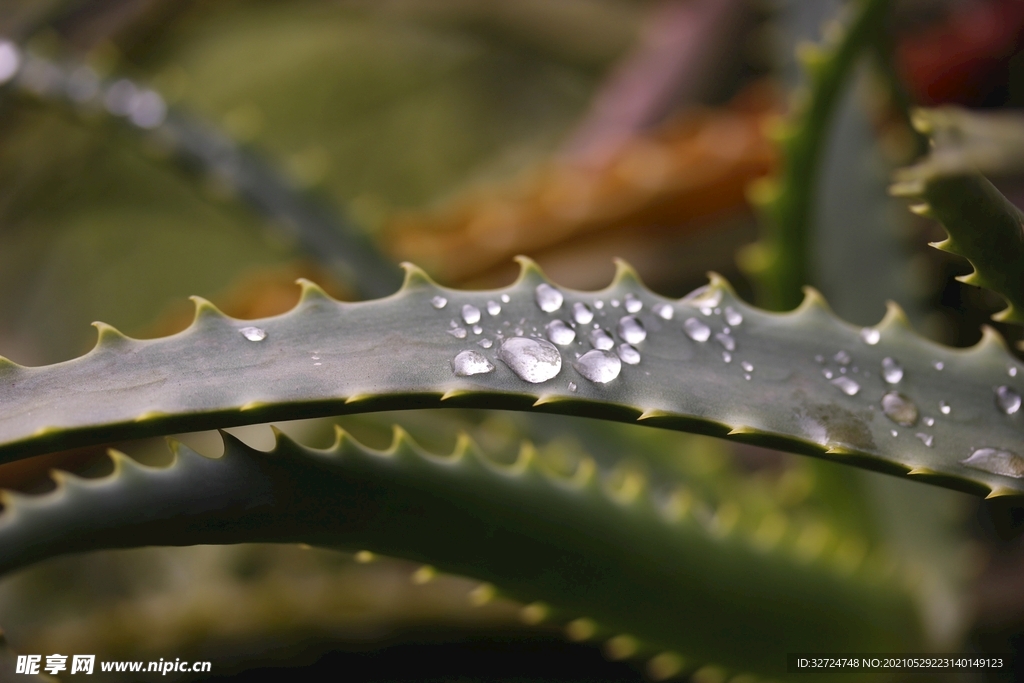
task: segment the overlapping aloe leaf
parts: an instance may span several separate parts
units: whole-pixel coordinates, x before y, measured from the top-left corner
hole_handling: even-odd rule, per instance
[[[991,331],[972,349],[956,350],[931,343],[913,334],[895,306],[877,328],[862,330],[838,321],[813,291],[795,312],[772,315],[742,303],[721,279],[677,302],[649,293],[625,265],[609,289],[591,293],[558,291],[526,260],[519,281],[503,291],[463,292],[440,288],[411,266],[402,290],[386,300],[340,304],[307,282],[299,305],[286,315],[251,322],[230,319],[200,299],[194,323],[182,333],[158,340],[133,340],[100,323],[97,346],[82,358],[34,369],[6,362],[0,367],[0,457],[9,460],[58,449],[137,437],[314,416],[436,406],[515,409],[597,417],[708,434],[818,456],[991,495],[1023,493],[1018,365]]]
[[[755,279],[760,301],[770,309],[786,310],[798,305],[800,288],[809,282],[810,253],[809,228],[812,218],[818,166],[833,111],[847,79],[859,56],[875,39],[888,5],[887,0],[859,0],[852,4],[854,15],[845,29],[834,23],[822,45],[806,44],[797,53],[807,72],[808,85],[795,93],[793,108],[787,120],[772,133],[778,139],[781,153],[781,170],[776,178],[763,179],[752,186],[751,199],[761,209],[764,237],[739,254],[740,265]]]
[[[374,452],[340,433],[336,444],[324,451],[311,450],[281,436],[271,453],[256,452],[228,435],[223,458],[208,459],[178,444],[174,463],[165,469],[144,467],[113,451],[114,473],[98,481],[57,474],[58,490],[41,496],[6,495],[0,522],[0,572],[54,555],[100,548],[250,542],[297,542],[353,550],[362,549],[423,562],[439,569],[488,581],[505,594],[531,604],[525,616],[574,623],[569,632],[576,638],[611,637],[609,652],[618,657],[673,652],[659,660],[683,666],[713,664],[770,675],[784,673],[784,653],[798,647],[818,651],[874,651],[920,646],[922,638],[902,572],[857,538],[844,538],[826,527],[790,523],[778,512],[756,520],[741,514],[734,503],[711,511],[684,490],[653,492],[637,477],[608,482],[589,459],[567,474],[555,474],[541,465],[528,445],[514,464],[499,464],[484,455],[467,439],[461,439],[452,456],[428,455],[398,430],[391,449]]]
[[[932,246],[967,258],[975,269],[973,273],[956,278],[963,282],[995,291],[1007,301],[1008,307],[993,316],[994,320],[1024,324],[1024,214],[1005,198],[994,185],[970,167],[972,155],[984,160],[987,153],[984,146],[974,155],[950,151],[942,140],[956,139],[956,118],[941,110],[937,112],[918,112],[914,118],[916,126],[924,132],[937,134],[935,152],[920,163],[899,172],[892,190],[894,194],[911,198],[918,202],[910,207],[917,213],[937,219],[947,230],[949,238]]]

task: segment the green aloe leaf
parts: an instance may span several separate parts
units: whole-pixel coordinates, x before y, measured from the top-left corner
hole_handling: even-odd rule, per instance
[[[420,561],[442,570],[487,581],[504,594],[529,603],[523,615],[534,622],[548,618],[569,624],[569,636],[610,638],[607,649],[615,657],[661,655],[652,669],[714,664],[739,672],[783,674],[786,651],[883,651],[921,646],[922,636],[909,589],[911,577],[887,560],[884,552],[819,523],[795,523],[779,510],[756,518],[729,501],[712,510],[684,488],[650,487],[639,477],[608,478],[587,458],[569,473],[554,473],[527,444],[513,464],[500,464],[482,454],[468,438],[461,438],[451,456],[435,456],[420,449],[399,429],[389,450],[370,450],[339,431],[335,445],[323,451],[306,448],[280,434],[273,450],[264,454],[227,435],[223,457],[211,460],[175,443],[176,460],[166,468],[147,468],[112,450],[115,471],[105,478],[88,480],[57,472],[58,490],[37,497],[6,493],[0,523],[0,572],[57,554],[118,547],[253,542],[299,543],[378,553]]]
[[[973,152],[966,152],[944,141],[960,138],[955,132],[960,119],[943,110],[936,112],[919,111],[914,117],[915,125],[920,131],[936,135],[936,150],[920,163],[898,172],[892,193],[910,198],[917,202],[910,207],[914,212],[940,221],[948,233],[948,238],[931,246],[967,258],[975,272],[956,278],[962,282],[992,290],[1004,298],[1009,306],[992,317],[998,321],[1024,324],[1024,214],[1005,198],[994,185],[974,170],[971,165],[974,160],[984,161],[990,158],[994,140],[975,146]]]
[[[464,292],[440,288],[410,265],[403,289],[386,300],[341,304],[306,282],[300,305],[285,315],[258,321],[232,320],[200,299],[195,320],[186,331],[164,339],[134,340],[101,323],[97,346],[80,359],[32,369],[7,362],[0,366],[0,455],[5,461],[59,449],[139,437],[324,415],[440,406],[528,410],[620,420],[712,435],[826,458],[989,495],[1024,493],[1021,428],[1019,367],[995,332],[987,331],[979,345],[962,351],[931,343],[914,334],[895,305],[876,328],[862,330],[839,321],[811,289],[799,309],[785,314],[766,313],[741,302],[721,278],[677,302],[649,293],[626,265],[608,289],[590,293],[561,291],[546,282],[536,266],[527,260],[518,281],[502,291]]]

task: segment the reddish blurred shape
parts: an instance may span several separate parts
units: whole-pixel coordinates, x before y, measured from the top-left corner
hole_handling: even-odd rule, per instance
[[[990,0],[971,4],[954,12],[943,21],[922,31],[901,37],[896,50],[897,67],[914,100],[922,105],[935,105],[943,103],[957,103],[969,106],[984,105],[994,91],[1008,82],[1010,58],[1018,52],[1024,42],[1024,0]]]

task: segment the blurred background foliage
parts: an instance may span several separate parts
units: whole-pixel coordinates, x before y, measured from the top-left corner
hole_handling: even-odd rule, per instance
[[[258,318],[286,311],[298,299],[295,277],[310,277],[340,299],[365,295],[351,271],[316,248],[351,235],[375,246],[382,261],[413,260],[445,285],[492,287],[513,279],[512,255],[529,254],[561,285],[590,289],[610,281],[613,257],[625,257],[660,294],[680,295],[703,283],[705,270],[718,270],[751,296],[734,254],[758,235],[746,188],[776,168],[777,154],[767,132],[802,79],[792,53],[843,8],[837,0],[377,0],[5,0],[0,6],[0,31],[34,56],[0,92],[0,354],[27,366],[58,362],[90,349],[95,319],[142,338],[172,333],[192,320],[188,294],[203,295],[237,318]],[[479,587],[464,578],[432,577],[403,562],[290,547],[241,546],[107,552],[49,561],[0,582],[0,619],[12,645],[24,652],[94,651],[103,658],[210,658],[218,680],[253,680],[270,664],[329,674],[344,666],[352,680],[642,680],[641,664],[607,662],[596,647],[569,644],[556,628],[522,623],[519,606],[500,601],[481,606]],[[463,411],[339,419],[370,445],[386,445],[389,422],[400,422],[430,449],[450,450],[457,429],[469,429],[485,448],[512,454],[520,438],[532,438],[549,461],[567,468],[587,452],[612,469],[640,468],[660,479],[683,479],[714,510],[722,500],[740,500],[744,509],[774,504],[870,539],[920,569],[922,614],[936,642],[977,651],[1006,652],[1024,643],[1024,553],[986,505],[962,495],[757,449],[631,427]],[[919,151],[876,64],[865,59],[834,116],[814,205],[814,281],[841,317],[862,325],[878,321],[886,299],[899,300],[921,333],[951,345],[969,345],[998,301],[953,279],[970,267],[924,245],[942,232],[886,196],[889,174]],[[1024,4],[1014,0],[898,0],[885,31],[899,85],[915,103],[1013,109],[1024,105]],[[0,466],[0,486],[34,492],[46,490],[53,465],[96,476],[107,467],[100,448]],[[97,96],[67,94],[98,79],[125,79],[159,94],[156,124]],[[162,136],[164,118],[199,140],[217,140],[235,156],[187,152],[183,137]],[[324,442],[331,425],[315,420],[285,427],[305,442]],[[140,460],[160,462],[162,443],[126,446]],[[1020,205],[1024,185],[1009,173],[999,186]],[[266,427],[233,430],[255,446],[268,440]],[[298,211],[267,209],[263,196],[284,196]],[[184,439],[215,452],[208,434]]]

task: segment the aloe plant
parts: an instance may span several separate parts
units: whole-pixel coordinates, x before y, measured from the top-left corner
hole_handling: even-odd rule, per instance
[[[852,326],[834,316],[819,293],[807,287],[796,310],[772,313],[743,302],[721,276],[678,301],[651,293],[624,261],[607,290],[580,293],[551,282],[525,257],[518,280],[507,288],[473,292],[442,287],[409,263],[401,289],[386,298],[354,303],[337,301],[306,280],[298,306],[284,315],[258,320],[232,319],[198,297],[193,324],[175,336],[136,340],[101,322],[95,347],[79,359],[31,368],[0,358],[0,459],[8,462],[67,449],[177,433],[303,418],[442,407],[483,408],[594,418],[706,435],[795,453],[991,497],[1024,495],[1024,460],[1020,455],[1020,364],[991,328],[973,349],[947,348],[917,335],[894,303],[877,326]],[[700,670],[702,678],[785,675],[785,652],[911,651],[939,646],[922,619],[922,569],[899,562],[870,524],[846,526],[815,509],[794,510],[776,501],[710,496],[678,473],[649,478],[583,457],[565,469],[547,462],[528,441],[511,463],[461,437],[450,456],[428,453],[397,427],[391,448],[375,451],[339,431],[332,447],[315,450],[278,434],[274,450],[262,453],[226,434],[223,458],[208,458],[175,441],[173,464],[151,469],[112,449],[113,473],[95,480],[55,472],[56,490],[43,495],[4,494],[0,525],[0,571],[11,571],[59,554],[137,546],[259,542],[298,543],[405,558],[483,582],[477,596],[505,595],[521,601],[526,621],[559,623],[574,640],[602,639],[611,658],[647,658],[649,675],[661,679]],[[832,59],[807,58],[814,71],[804,121],[784,135],[784,181],[771,192],[770,258],[756,260],[773,308],[790,305],[805,276],[813,177],[832,105],[851,66],[876,38],[887,2],[859,2],[849,31],[831,38]],[[909,170],[896,191],[918,195],[952,234],[945,247],[969,258],[979,271],[969,282],[986,286],[1019,304],[1020,213],[980,177]],[[1017,323],[1019,306],[1002,317]],[[831,492],[849,496],[841,481]]]

